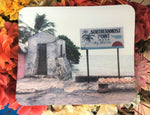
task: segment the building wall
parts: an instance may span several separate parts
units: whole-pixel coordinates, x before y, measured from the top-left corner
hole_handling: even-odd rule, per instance
[[[61,44],[62,46],[62,55],[65,56],[66,56],[66,50],[65,41],[60,39],[57,41],[57,47],[58,57],[61,57]]]
[[[47,46],[47,74],[49,75],[53,75],[54,74],[56,69],[56,64],[55,62],[56,60],[55,61],[56,57],[58,57],[57,52],[57,43],[56,42],[54,43],[48,43]]]

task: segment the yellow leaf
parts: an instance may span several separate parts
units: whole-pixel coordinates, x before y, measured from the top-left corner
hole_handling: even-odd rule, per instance
[[[59,111],[53,112],[53,115],[73,115],[73,111],[74,109],[72,105],[66,105],[63,109]]]
[[[150,104],[145,103],[141,104],[143,103],[139,103],[138,107],[135,108],[135,114],[133,115],[140,115],[138,114],[145,115],[150,115]]]
[[[0,28],[4,27],[5,20],[0,16]]]
[[[21,5],[17,2],[13,2],[13,4],[11,6],[7,7],[7,8],[4,13],[5,16],[10,16],[10,20],[17,20],[18,18],[19,11],[25,6]]]
[[[5,11],[7,3],[7,0],[0,0],[0,10]]]
[[[42,115],[54,115],[52,111],[48,110],[49,111],[43,111]]]
[[[97,115],[115,115],[118,111],[117,107],[115,106],[117,105],[107,104],[105,105],[101,105],[99,111],[98,110]]]
[[[55,111],[59,111],[63,109],[64,107],[64,105],[52,105],[52,106]]]
[[[92,107],[94,107],[94,105],[82,105],[80,106],[74,106],[74,114],[72,115],[93,115],[91,111]]]

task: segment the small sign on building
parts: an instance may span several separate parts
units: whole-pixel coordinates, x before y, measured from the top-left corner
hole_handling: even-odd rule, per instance
[[[96,29],[94,28],[88,29],[90,28],[86,29],[82,29],[80,30],[81,40],[81,49],[97,49],[114,48],[123,48],[124,46],[123,29],[122,27],[114,27],[112,28],[100,28]]]

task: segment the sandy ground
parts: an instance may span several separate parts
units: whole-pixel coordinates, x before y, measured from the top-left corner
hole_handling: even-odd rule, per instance
[[[54,78],[26,78],[22,79],[17,80],[17,92],[16,97],[18,102],[22,105],[65,105],[69,104],[73,105],[86,104],[113,104],[128,103],[132,101],[135,96],[135,91],[134,84],[129,83],[127,84],[113,84],[109,85],[109,91],[106,93],[98,93],[98,86],[97,82],[91,82],[88,84],[87,82],[81,83],[77,83],[73,81],[69,80],[70,81],[61,81]]]

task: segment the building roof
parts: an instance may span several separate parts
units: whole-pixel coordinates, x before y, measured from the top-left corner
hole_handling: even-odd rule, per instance
[[[28,37],[28,41],[32,40],[34,37],[34,41],[35,40],[39,42],[43,42],[41,41],[44,40],[45,38],[45,40],[50,42],[54,42],[54,41],[58,40],[58,38],[46,32],[42,32],[38,33],[33,36],[29,38]],[[46,40],[46,39],[47,39],[48,40]]]

